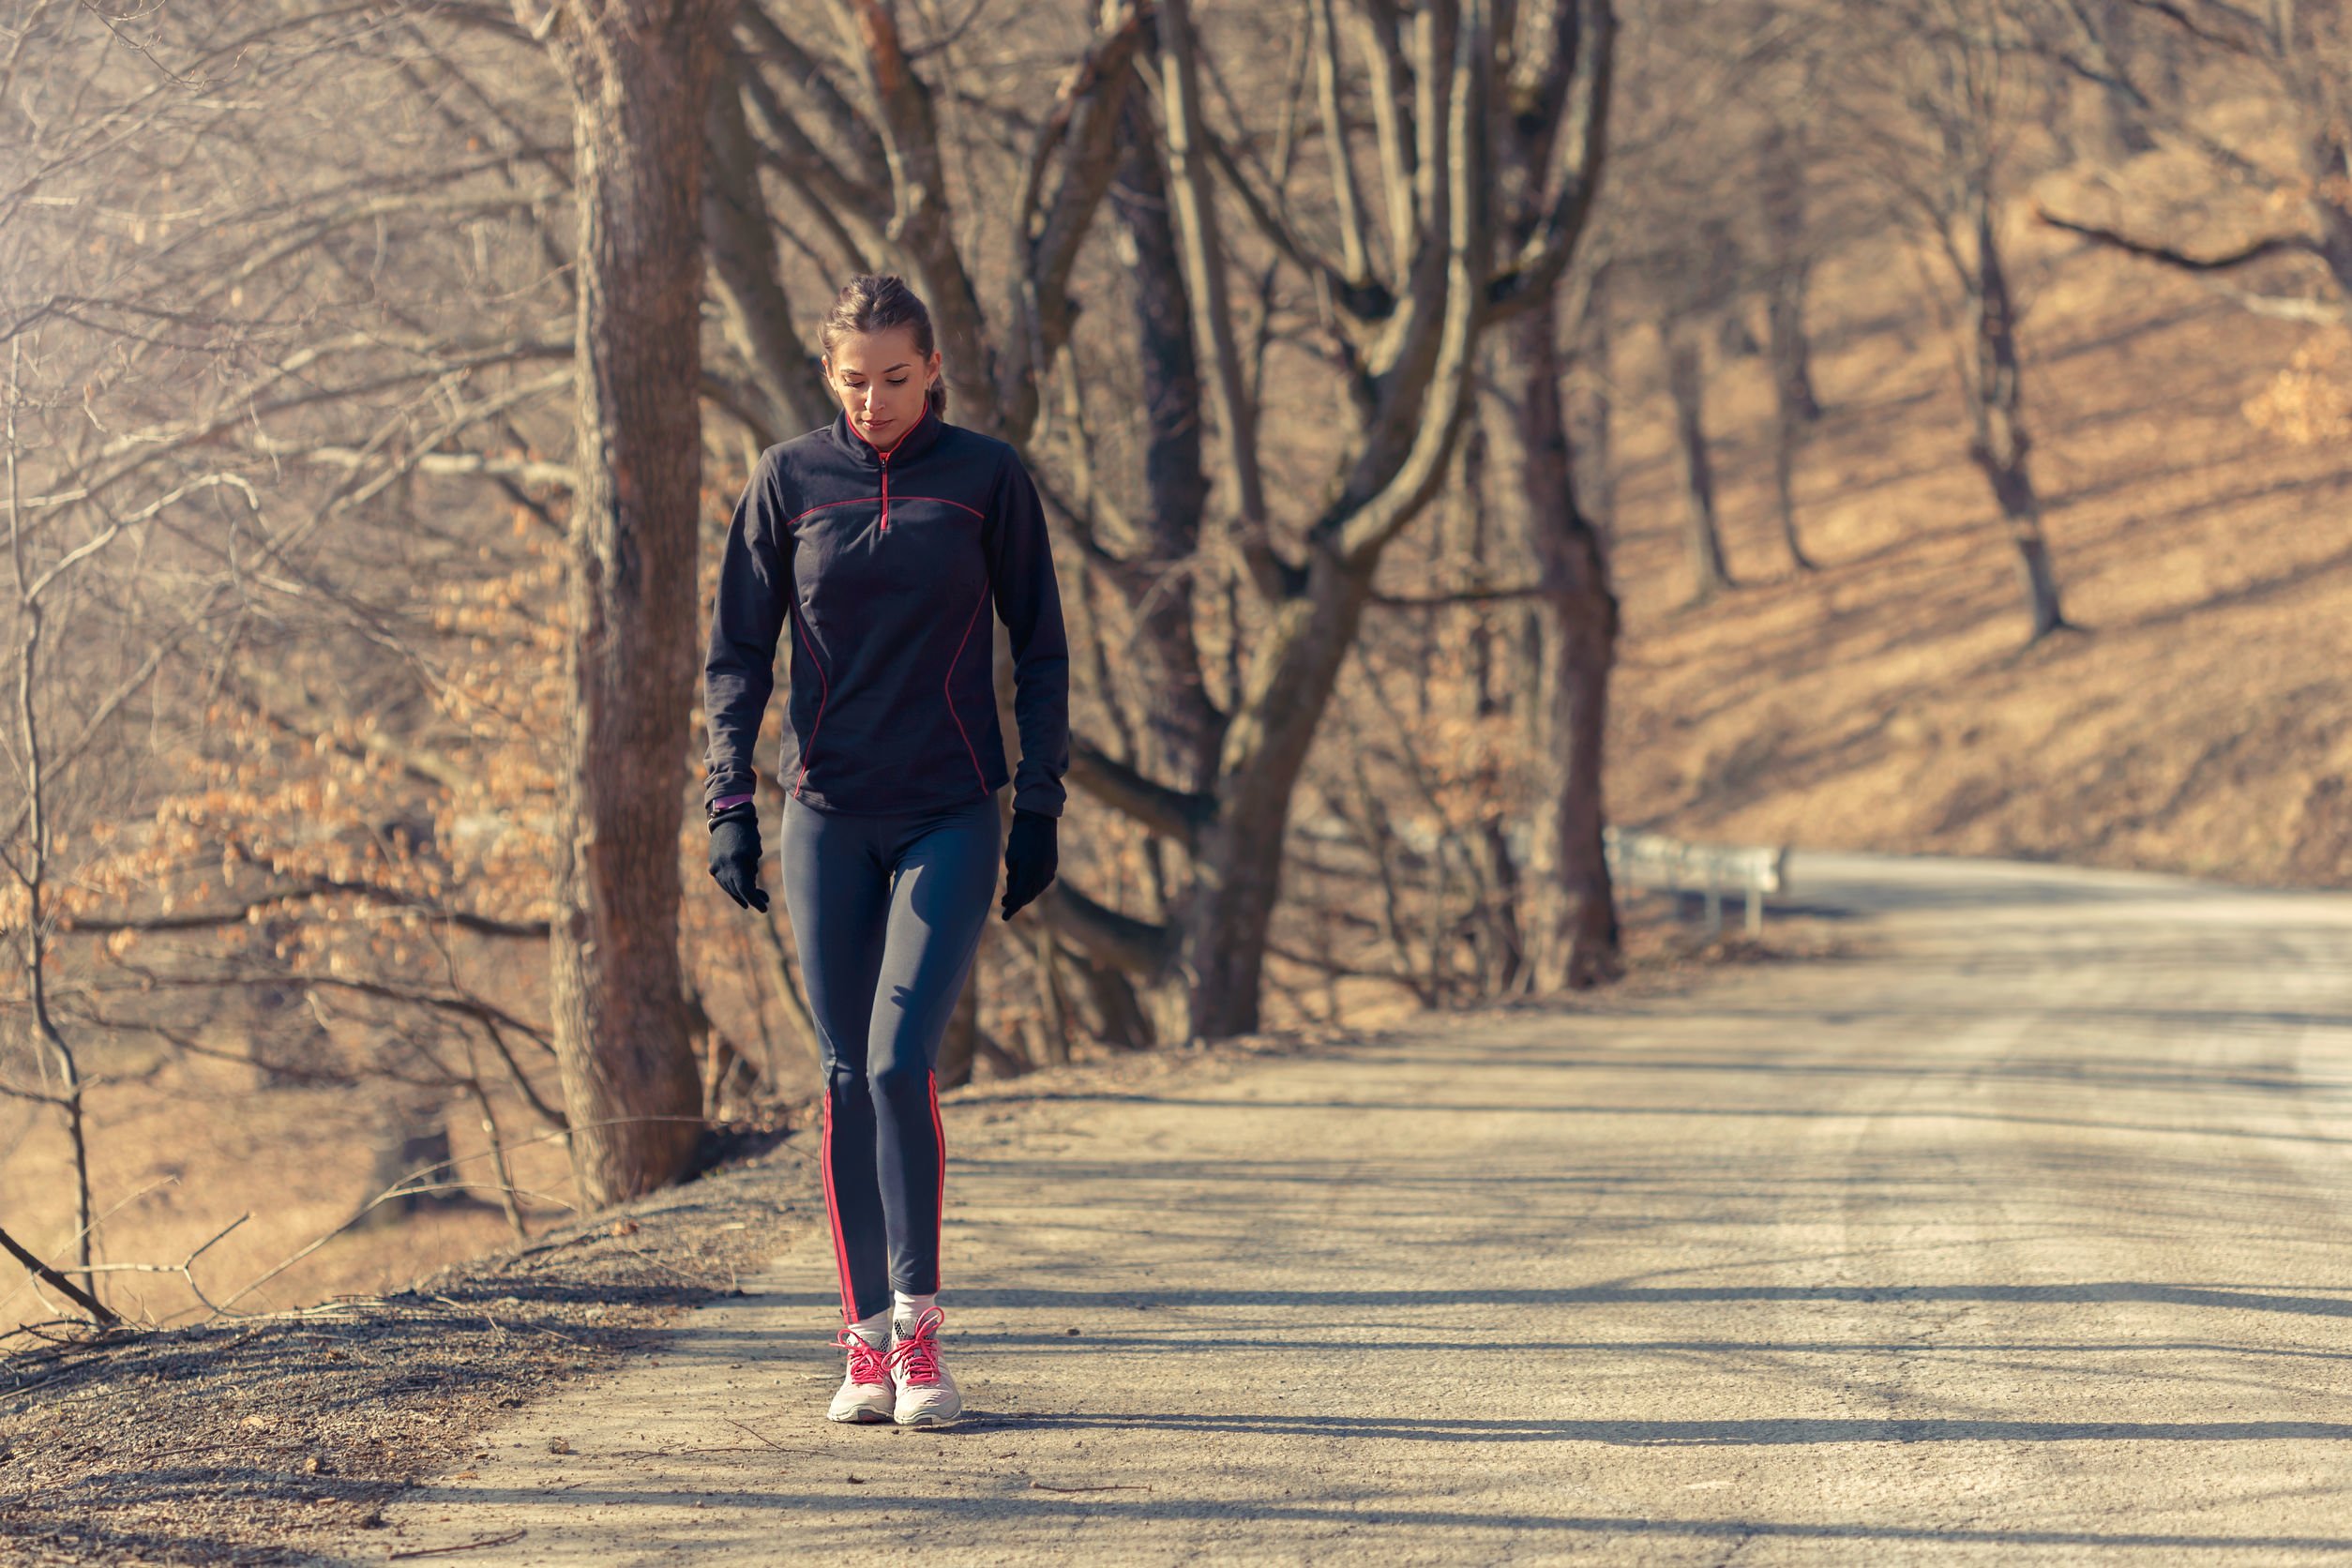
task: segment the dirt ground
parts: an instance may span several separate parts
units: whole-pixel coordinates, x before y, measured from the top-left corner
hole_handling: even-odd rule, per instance
[[[405,1289],[342,1296],[319,1306],[215,1325],[89,1338],[64,1325],[6,1340],[0,1364],[0,1561],[261,1563],[301,1560],[303,1545],[364,1528],[421,1477],[461,1470],[475,1434],[560,1385],[609,1377],[626,1356],[656,1357],[686,1309],[731,1298],[774,1258],[822,1229],[822,1198],[803,1133],[757,1156],[600,1218],[450,1267]],[[1041,1104],[1220,1080],[1261,1059],[1315,1050],[1337,1032],[1303,1029],[1056,1068],[1014,1082],[951,1093],[945,1103]],[[1809,921],[1778,922],[1765,941],[1706,944],[1654,918],[1634,926],[1634,966],[1618,995],[1666,994],[1713,969],[1843,952],[1852,939]]]
[[[990,1088],[950,1108],[943,1349],[967,1391],[968,1421],[942,1433],[833,1426],[822,1414],[839,1370],[832,1249],[811,1225],[743,1289],[683,1319],[661,1349],[517,1410],[326,1553],[342,1564],[429,1552],[484,1568],[671,1563],[1246,1563],[2039,1564],[2322,1561],[2352,1554],[2344,1215],[2352,1193],[2352,896],[2237,891],[2167,878],[2010,864],[1799,853],[1796,884],[1859,935],[1840,957],[1719,969],[1684,987],[1495,1012],[1127,1082]]]

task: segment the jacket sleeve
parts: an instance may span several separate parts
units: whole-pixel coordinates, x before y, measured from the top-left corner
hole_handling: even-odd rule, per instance
[[[1035,487],[1017,456],[1008,453],[993,503],[988,554],[995,610],[1008,630],[1015,677],[1014,708],[1021,752],[1014,778],[1014,807],[1052,817],[1062,815],[1066,795],[1061,780],[1068,766],[1068,652],[1048,529]]]
[[[791,546],[778,499],[772,459],[758,462],[733,511],[722,551],[703,678],[704,708],[708,736],[704,805],[754,790],[753,752],[772,687],[776,648],[795,586],[791,561]]]

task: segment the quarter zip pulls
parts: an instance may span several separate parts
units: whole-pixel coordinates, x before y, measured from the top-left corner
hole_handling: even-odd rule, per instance
[[[910,439],[922,432],[934,416],[927,400],[918,416],[915,425],[906,431],[888,448],[877,447],[861,433],[857,436],[876,456],[880,471],[880,507],[878,532],[886,535],[890,528],[890,500],[889,467],[891,459]]]

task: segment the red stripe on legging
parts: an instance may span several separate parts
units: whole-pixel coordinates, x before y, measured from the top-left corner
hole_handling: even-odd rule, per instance
[[[945,1165],[945,1142],[935,1072],[927,1075],[931,1112],[939,1156],[938,1200],[935,1209],[935,1263],[934,1292],[939,1289],[941,1272],[938,1259],[943,1232],[943,1209]]]
[[[821,1161],[829,1228],[836,1252],[845,1323],[853,1325],[857,1318],[843,1235],[839,1218],[831,1159],[834,1119],[829,1091],[822,1106],[822,1127]]]

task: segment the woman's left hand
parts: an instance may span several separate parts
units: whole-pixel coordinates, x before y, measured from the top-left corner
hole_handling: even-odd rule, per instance
[[[1014,913],[1035,898],[1054,880],[1058,867],[1057,818],[1017,808],[1007,839],[1005,852],[1006,880],[1002,904],[1003,919],[1009,921]]]

